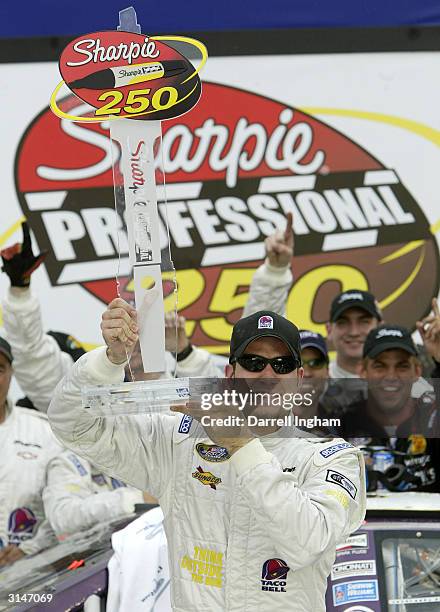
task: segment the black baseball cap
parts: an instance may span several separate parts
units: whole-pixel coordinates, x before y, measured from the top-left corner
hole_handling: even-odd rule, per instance
[[[9,343],[2,337],[0,335],[0,353],[1,353],[6,357],[10,364],[12,363],[13,359],[11,347]]]
[[[328,351],[325,338],[321,334],[308,330],[300,330],[300,344],[301,350],[308,348],[313,348],[319,351],[324,357],[328,362]]]
[[[390,325],[384,324],[370,331],[365,341],[363,351],[363,357],[374,358],[384,351],[392,349],[401,349],[412,355],[417,355],[417,350],[413,341],[409,330],[404,327],[396,325]]]
[[[234,326],[230,343],[230,352],[229,363],[233,363],[238,358],[243,355],[247,346],[255,339],[266,336],[279,338],[286,344],[292,354],[298,362],[298,368],[301,364],[300,349],[300,338],[298,329],[294,324],[284,317],[272,311],[260,311],[247,317],[240,319]]]
[[[359,308],[364,310],[372,316],[380,321],[382,320],[382,314],[377,301],[373,294],[366,291],[353,289],[339,294],[333,299],[330,311],[330,321],[335,322],[344,312],[350,308]]]

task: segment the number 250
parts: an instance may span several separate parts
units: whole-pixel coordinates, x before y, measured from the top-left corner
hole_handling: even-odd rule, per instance
[[[95,115],[119,114],[123,110],[129,114],[136,114],[144,112],[150,106],[150,100],[147,96],[152,89],[148,88],[149,89],[129,90],[125,103],[123,107],[118,106],[124,98],[124,94],[118,90],[107,91],[100,95],[98,100],[104,101],[111,97],[110,103],[108,102],[100,108],[96,110]],[[154,110],[166,110],[175,104],[178,98],[178,91],[173,87],[162,87],[153,94],[151,101]],[[163,103],[163,95],[166,95],[167,100]]]

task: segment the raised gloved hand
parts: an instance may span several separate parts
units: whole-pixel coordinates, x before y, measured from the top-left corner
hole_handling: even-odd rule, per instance
[[[23,238],[23,244],[17,243],[0,251],[3,263],[2,270],[8,275],[12,287],[29,287],[31,274],[36,270],[46,257],[48,252],[43,250],[39,255],[34,255],[32,249],[28,223],[25,220],[22,224]]]

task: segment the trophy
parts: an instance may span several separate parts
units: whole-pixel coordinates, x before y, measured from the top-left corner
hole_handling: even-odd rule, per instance
[[[161,154],[161,122],[179,116],[194,107],[202,94],[199,73],[208,58],[205,46],[195,39],[177,36],[147,36],[141,33],[134,9],[130,7],[119,13],[120,24],[117,31],[86,34],[70,42],[62,52],[59,64],[63,79],[51,96],[51,109],[59,116],[68,121],[97,122],[110,128],[110,146],[113,157],[113,174],[115,205],[115,221],[118,225],[119,261],[115,273],[118,295],[132,301],[137,311],[139,342],[131,355],[127,355],[126,382],[119,385],[103,385],[83,390],[83,407],[100,416],[146,413],[168,410],[171,404],[182,404],[189,400],[193,391],[201,392],[203,384],[191,383],[188,378],[176,379],[166,358],[164,310],[177,312],[177,288],[175,271],[171,256],[166,211],[166,185]],[[57,102],[58,93],[65,84],[77,98],[89,105],[81,116],[71,115],[69,99]],[[201,56],[197,68],[181,51],[189,47]],[[175,336],[177,348],[177,322]]]

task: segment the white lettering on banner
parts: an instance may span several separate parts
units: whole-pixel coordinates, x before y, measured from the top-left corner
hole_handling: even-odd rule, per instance
[[[355,193],[357,197],[362,210],[370,227],[374,227],[382,225],[396,225],[396,220],[388,209],[386,205],[375,191],[370,187],[360,187],[355,189]]]
[[[283,227],[285,223],[285,216],[279,211],[280,203],[284,211],[284,207],[281,201],[279,202],[272,196],[264,194],[256,194],[249,197],[247,201],[248,210],[257,218],[262,220],[257,222],[258,226],[263,234],[267,236],[271,234],[279,228]],[[295,234],[304,233],[309,233],[301,218],[297,228],[296,217],[295,216]],[[298,230],[302,229],[301,222],[306,230],[301,232]],[[280,194],[280,196],[286,196],[291,198],[290,194]]]
[[[313,191],[305,191],[299,193],[296,198],[296,202],[302,213],[303,217],[308,216],[308,224],[311,229],[317,232],[324,233],[331,233],[337,228],[337,222],[326,201],[322,195]]]
[[[213,244],[226,243],[229,241],[228,234],[224,231],[220,231],[214,230],[216,226],[220,225],[220,220],[218,216],[214,214],[209,214],[208,211],[214,208],[212,201],[202,199],[204,200],[196,200],[188,203],[188,207],[191,213],[198,230],[203,239],[204,244],[208,245]]]
[[[275,230],[284,227],[285,219],[284,214],[294,209],[296,233],[315,240],[320,235],[326,237],[338,235],[343,238],[349,234],[345,228],[365,228],[366,221],[361,204],[356,198],[356,188],[325,189],[321,192],[308,190],[295,193],[282,193],[276,194],[254,193],[246,199],[235,196],[221,196],[216,199],[197,197],[200,192],[200,185],[192,195],[187,189],[187,199],[176,199],[188,183],[175,183],[170,185],[166,210],[164,202],[159,205],[160,250],[168,247],[168,237],[164,220],[168,220],[170,235],[175,249],[187,249],[196,246],[205,247],[203,265],[219,265],[231,261],[251,261],[262,256],[256,247]],[[118,234],[122,256],[127,253],[127,237],[122,228],[122,221],[114,213],[113,209],[90,205],[79,212],[68,210],[42,210],[42,219],[57,260],[63,262],[78,259],[84,261],[76,243],[83,238],[88,238],[94,257],[113,257],[117,255]],[[147,185],[142,168],[144,149],[142,140],[132,146],[129,170],[129,186],[133,194],[140,227],[147,237],[150,221],[149,202],[145,195]],[[381,201],[379,187],[364,187],[364,203],[366,189],[370,190],[369,199],[380,201],[383,214],[381,224],[386,227],[392,215],[393,226],[414,221],[414,217],[404,211],[396,194],[392,193],[393,210],[388,209],[386,200]],[[141,246],[145,251],[142,260],[149,260],[150,246],[144,241]],[[347,207],[335,208],[340,195],[340,201],[349,202],[349,212],[346,216]],[[349,292],[340,299],[362,298],[360,294]],[[358,240],[352,239],[353,248],[360,246],[362,229],[358,234]],[[372,237],[375,245],[380,238],[380,230],[375,229]],[[64,206],[69,207],[69,202],[63,199]],[[248,251],[236,251],[249,247]],[[253,185],[256,192],[259,186]]]
[[[208,199],[195,199],[188,201],[168,201],[167,207],[169,228],[176,247],[185,248],[194,246],[193,234],[189,230],[196,228],[204,246],[227,244],[231,239],[240,242],[250,242],[256,240],[260,235],[269,236],[274,230],[283,226],[284,218],[281,211],[289,212],[290,204],[296,202],[291,194],[281,194],[275,197],[264,194],[255,194],[244,200],[238,197],[222,197],[215,201]],[[302,203],[301,217],[295,216],[296,233],[307,234],[314,232],[328,235],[339,228],[338,220],[327,203],[325,197],[317,192],[308,191],[297,194],[296,201]],[[310,205],[319,201],[318,209],[314,205],[304,206],[306,200]],[[161,215],[165,215],[164,205],[160,205]],[[353,203],[358,206],[360,214],[360,204],[353,198]],[[289,199],[287,207],[280,204],[286,204],[286,195]],[[297,231],[297,225],[301,225],[301,232]],[[218,229],[225,222],[222,230]],[[301,199],[305,193],[305,200]]]
[[[396,220],[396,222],[401,224],[406,223],[410,223],[414,222],[414,216],[409,212],[404,212],[400,204],[392,190],[388,185],[383,185],[378,187],[378,192],[382,197],[385,203]]]
[[[117,255],[118,236],[121,255],[128,254],[128,246],[126,233],[122,229],[122,221],[111,208],[82,209],[81,214],[66,210],[58,211],[47,211],[42,213],[42,219],[50,240],[56,259],[60,262],[76,259],[75,242],[89,235],[97,257],[112,256]]]
[[[163,161],[165,172],[170,173],[181,170],[188,173],[198,170],[207,157],[211,171],[219,173],[225,171],[227,187],[233,188],[237,182],[239,170],[248,171],[256,169],[264,161],[271,170],[289,170],[294,173],[304,175],[315,173],[325,162],[325,153],[318,149],[309,163],[301,163],[310,152],[313,144],[313,129],[305,122],[299,122],[288,128],[286,124],[292,120],[294,112],[290,109],[284,109],[279,116],[280,123],[269,137],[264,126],[259,123],[249,124],[245,117],[239,119],[231,135],[228,126],[216,124],[212,118],[207,119],[202,126],[194,130],[197,141],[192,133],[185,126],[179,125],[170,128],[163,136],[162,144],[163,152]],[[254,143],[252,154],[246,151],[245,146],[250,140]]]
[[[78,168],[59,168],[41,165],[37,167],[36,172],[38,176],[46,180],[55,181],[79,181],[94,177],[104,173],[112,168],[113,158],[116,164],[120,156],[120,150],[118,146],[109,139],[107,135],[83,127],[69,120],[62,119],[60,125],[63,132],[76,140],[95,146],[105,153],[104,157],[98,162],[89,166]],[[82,104],[70,110],[72,115],[82,116],[94,109],[87,104]],[[108,121],[99,124],[104,129],[108,129]]]
[[[175,201],[171,207],[171,205],[159,204],[158,208],[162,216],[168,220],[170,233],[177,248],[185,248],[194,246],[193,240],[188,230],[194,228],[193,220],[189,217],[182,214],[188,212],[188,208],[186,202],[180,201]]]
[[[269,136],[261,123],[250,123],[243,117],[239,119],[232,134],[227,126],[216,124],[213,118],[208,119],[192,133],[187,126],[181,124],[171,127],[163,136],[162,144],[164,172],[169,174],[179,171],[194,173],[207,160],[211,170],[215,172],[226,171],[226,185],[233,188],[237,182],[239,170],[249,172],[256,169],[264,161],[271,170],[288,170],[304,177],[279,177],[314,181],[313,173],[317,172],[325,160],[325,153],[318,149],[308,164],[301,162],[310,153],[313,143],[313,131],[306,122],[299,122],[288,128],[287,124],[293,119],[292,109],[284,109],[279,116],[280,123]],[[310,229],[323,233],[334,231],[328,228],[339,226],[343,230],[409,223],[415,222],[412,213],[404,211],[389,185],[377,186],[377,194],[372,187],[363,187],[353,193],[350,189],[327,190],[321,195],[311,190],[305,191],[305,186],[298,191],[303,194],[296,203],[290,193],[278,193],[276,200],[268,194],[256,194],[248,199],[248,208],[259,219],[258,226],[265,237],[283,225],[280,205],[284,213],[293,212],[295,220],[296,235],[308,234]],[[116,162],[120,156],[119,147],[103,134],[64,119],[60,123],[62,131],[72,138],[99,148],[105,155],[100,161],[87,167],[73,169],[44,166],[38,166],[36,172],[41,178],[52,181],[79,181],[98,176],[112,168],[112,157]],[[133,189],[137,189],[143,185],[143,177],[137,176],[136,159],[141,153],[140,149],[133,152],[132,168],[133,172]],[[85,103],[70,110],[73,115],[82,116],[91,111],[91,107]],[[162,164],[160,152],[156,155],[155,163],[158,168]],[[236,202],[230,209],[243,212],[241,205]],[[253,152],[249,153],[245,148],[250,140],[253,144]],[[248,224],[241,234],[255,232]],[[108,122],[101,122],[101,128],[108,129]],[[304,220],[302,214],[308,215],[308,224]],[[226,154],[229,138],[231,142]]]
[[[313,129],[305,122],[299,122],[288,128],[286,124],[293,118],[293,111],[285,108],[279,115],[280,123],[269,136],[261,123],[249,124],[246,118],[239,118],[232,134],[227,126],[216,124],[212,118],[208,119],[192,133],[186,126],[179,124],[168,129],[162,138],[163,164],[165,173],[170,174],[179,171],[190,173],[197,171],[207,158],[210,169],[214,172],[225,172],[227,187],[234,187],[237,182],[239,170],[248,172],[256,169],[264,161],[271,170],[287,170],[300,175],[308,175],[318,171],[325,161],[325,153],[319,149],[308,163],[303,163],[304,158],[309,155],[313,145]],[[80,180],[101,174],[112,167],[109,139],[104,135],[66,120],[60,120],[63,131],[78,140],[97,146],[106,152],[104,159],[88,168],[69,169],[40,166],[37,171],[40,176],[48,180]],[[69,112],[81,117],[92,109],[84,104]],[[253,144],[253,151],[251,155],[245,148],[250,140]],[[162,164],[161,156],[156,154],[156,168]],[[113,143],[115,160],[119,155],[119,148]]]
[[[246,214],[240,214],[247,211],[247,207],[244,201],[237,197],[223,197],[218,199],[214,205],[222,220],[230,222],[224,225],[226,231],[232,239],[241,242],[251,242],[255,240],[259,237],[260,232],[257,226],[251,218]]]
[[[81,213],[97,256],[100,257],[112,256],[117,253],[118,243],[118,230],[122,230],[122,219],[115,214],[114,210],[107,208],[93,208],[89,209],[83,209]]]
[[[343,188],[338,191],[329,189],[324,191],[324,196],[328,203],[338,223],[343,230],[350,230],[356,228],[362,229],[368,227],[368,223],[353,193],[348,188]]]
[[[49,237],[50,242],[56,258],[59,261],[66,261],[76,259],[76,254],[72,243],[86,236],[86,230],[79,214],[72,211],[64,210],[62,211],[42,212],[42,219]]]
[[[159,52],[154,41],[149,41],[149,37],[145,37],[142,45],[133,41],[128,45],[122,42],[118,45],[101,46],[101,42],[100,38],[94,39],[83,39],[77,42],[73,45],[73,49],[79,54],[86,57],[78,61],[69,61],[65,63],[69,66],[80,66],[85,65],[91,62],[96,63],[124,59],[130,64],[139,57],[150,58],[158,58]]]

